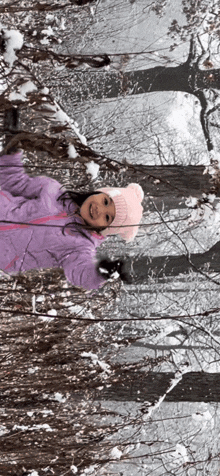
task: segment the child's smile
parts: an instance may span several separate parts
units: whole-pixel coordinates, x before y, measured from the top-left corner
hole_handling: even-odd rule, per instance
[[[113,201],[111,197],[104,193],[100,193],[92,195],[85,200],[80,209],[80,213],[82,218],[84,219],[86,223],[94,227],[100,227],[105,228],[109,226],[113,221],[115,217],[115,206]]]

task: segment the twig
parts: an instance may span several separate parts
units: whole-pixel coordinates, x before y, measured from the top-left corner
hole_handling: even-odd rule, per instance
[[[209,111],[207,111],[207,106],[208,104],[204,94],[202,90],[198,90],[194,92],[194,94],[199,100],[201,105],[200,120],[202,127],[203,132],[205,137],[207,148],[209,152],[214,149],[214,147],[210,136],[209,129],[208,117]]]

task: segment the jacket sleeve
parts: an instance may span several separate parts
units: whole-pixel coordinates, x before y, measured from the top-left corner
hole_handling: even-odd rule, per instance
[[[0,185],[1,189],[10,192],[14,196],[21,196],[25,198],[30,199],[38,198],[43,188],[47,186],[52,182],[59,183],[54,180],[50,178],[45,176],[29,177],[24,170],[22,162],[21,163],[22,152],[19,152],[12,155],[6,155],[0,156]]]
[[[80,286],[88,290],[97,289],[106,282],[104,278],[99,274],[96,268],[96,264],[95,260],[91,254],[91,250],[84,250],[78,253],[76,249],[65,257],[62,261],[62,265],[66,277],[72,284],[76,286]]]

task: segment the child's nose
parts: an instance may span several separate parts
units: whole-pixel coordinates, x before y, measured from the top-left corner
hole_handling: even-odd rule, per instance
[[[97,218],[100,218],[103,214],[104,216],[104,207],[100,206],[101,205],[96,205],[96,212]]]

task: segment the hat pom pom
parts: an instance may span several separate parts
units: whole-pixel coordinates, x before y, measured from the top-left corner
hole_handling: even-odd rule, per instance
[[[142,188],[139,184],[135,183],[132,183],[128,185],[128,188],[132,188],[134,190],[139,201],[142,202],[142,201],[144,197],[144,193]]]

